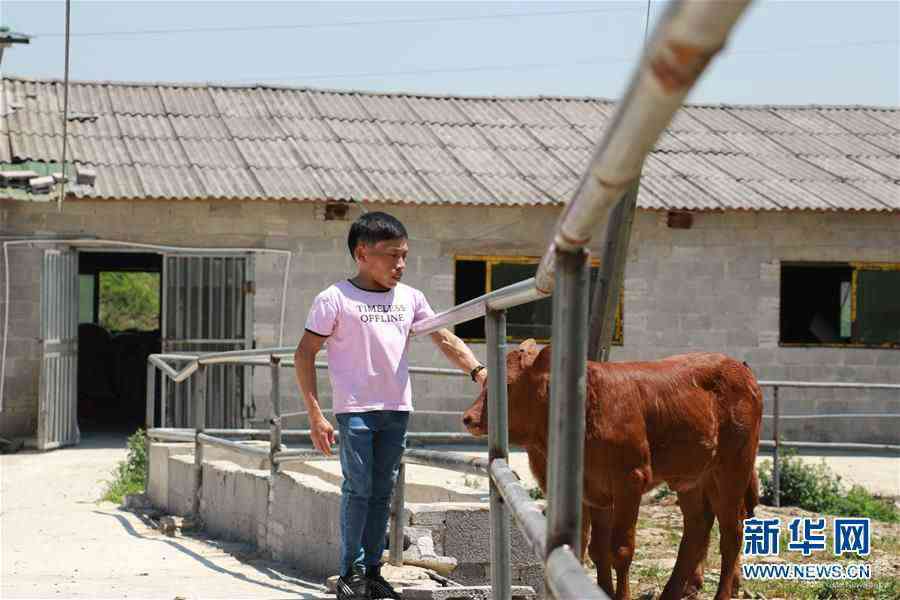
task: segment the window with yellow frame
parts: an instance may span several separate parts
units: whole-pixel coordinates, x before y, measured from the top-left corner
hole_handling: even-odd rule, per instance
[[[844,346],[900,348],[900,264],[852,262],[846,263],[786,262],[781,265],[780,341],[784,346]]]
[[[534,276],[539,263],[540,257],[489,256],[479,255],[461,255],[455,257],[455,303],[461,303],[489,292]],[[519,341],[533,337],[540,342],[549,342],[551,336],[552,298],[547,298],[519,306],[507,310],[507,341]],[[454,326],[456,335],[469,342],[479,342],[485,339],[484,319],[480,318]],[[614,345],[623,345],[622,321],[624,296],[620,294],[613,340]],[[599,270],[599,261],[591,261],[591,299]]]

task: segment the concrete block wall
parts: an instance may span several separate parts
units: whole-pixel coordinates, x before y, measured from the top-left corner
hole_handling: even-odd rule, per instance
[[[693,227],[685,231],[667,228],[664,214],[640,212],[636,218],[625,281],[624,319],[625,345],[614,349],[613,360],[652,359],[693,350],[717,350],[748,362],[760,380],[900,382],[900,349],[820,347],[816,348],[786,347],[779,345],[780,275],[782,261],[865,262],[900,262],[900,220],[872,214],[828,213],[819,214],[737,213],[695,213]],[[900,412],[900,397],[895,393],[854,390],[781,390],[780,401],[782,414]],[[899,419],[845,419],[812,420],[796,419],[781,422],[782,439],[845,442],[900,443]],[[765,420],[763,438],[771,438],[771,420]],[[765,389],[767,413],[771,412],[771,389]]]
[[[340,488],[313,476],[291,472],[281,472],[276,477],[274,484],[274,501],[269,522],[268,547],[274,559],[291,562],[305,573],[323,579],[336,573],[340,563]]]
[[[624,308],[624,345],[613,349],[614,360],[651,359],[692,350],[723,351],[749,363],[761,379],[898,382],[900,349],[792,348],[779,346],[780,265],[785,261],[900,261],[900,219],[885,214],[708,212],[695,214],[693,228],[680,231],[666,227],[665,213],[638,211],[626,272]],[[302,334],[308,308],[317,292],[354,272],[345,240],[350,222],[360,214],[361,206],[352,206],[347,221],[324,221],[322,206],[307,203],[172,201],[84,201],[67,202],[62,213],[46,204],[0,201],[7,229],[14,232],[78,232],[105,238],[190,246],[264,246],[295,251],[290,271],[283,345],[294,346]],[[405,282],[424,290],[436,311],[453,305],[455,254],[541,256],[560,210],[552,207],[443,207],[370,205],[365,209],[390,211],[404,222],[410,234],[410,256]],[[26,344],[37,336],[24,323],[36,314],[26,301],[14,310],[23,317],[21,362],[6,365],[19,375],[18,383],[6,382],[20,391],[21,407],[0,413],[0,432],[22,431],[36,413],[37,351]],[[838,420],[786,423],[785,439],[900,442],[896,420],[868,420],[848,423]],[[255,304],[257,347],[277,345],[284,257],[260,256],[256,259],[257,291]],[[896,395],[887,393],[791,391],[783,404],[785,412],[796,410],[897,412]],[[479,391],[465,378],[413,376],[415,401],[417,409],[463,411]],[[410,343],[410,364],[448,366],[447,361],[427,339]],[[257,418],[269,416],[268,369],[255,369],[254,390]],[[40,298],[34,284],[39,268],[13,262],[24,300]],[[282,371],[283,410],[298,410],[301,403],[292,372]],[[460,430],[457,416],[413,418],[413,428]],[[321,372],[318,383],[324,407],[331,405],[327,375]],[[484,344],[473,344],[473,351],[484,360]]]
[[[0,314],[5,315],[8,309],[8,328],[6,344],[6,361],[2,411],[0,415],[0,437],[35,437],[37,431],[38,399],[41,363],[40,328],[41,324],[40,307],[41,273],[44,250],[18,246],[9,246],[10,284],[8,306],[5,293],[0,294]],[[0,260],[0,280],[5,276],[3,264]]]
[[[201,504],[201,517],[205,529],[220,539],[242,541],[258,544],[261,532],[265,537],[267,527],[269,471],[243,468],[229,461],[210,461],[203,464]]]
[[[273,559],[290,562],[307,575],[323,579],[334,574],[340,562],[340,486],[313,474],[288,471],[278,472],[270,489],[270,471],[243,467],[229,460],[204,460],[202,480],[201,516],[205,529],[220,539],[243,541],[269,553]],[[470,585],[488,584],[490,580],[490,514],[487,502],[448,502],[420,503],[407,495],[404,525],[430,531],[436,555],[456,558],[458,567],[449,576],[456,581]],[[186,516],[192,511],[194,473],[192,454],[183,453],[191,445],[154,443],[151,447],[150,498],[153,504],[171,514]],[[513,526],[511,539],[512,579],[514,584],[528,585],[539,591],[543,589],[543,570],[518,528]]]

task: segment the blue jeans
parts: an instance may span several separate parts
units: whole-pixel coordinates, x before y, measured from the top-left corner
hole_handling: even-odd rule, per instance
[[[402,411],[372,411],[361,413],[344,413],[336,415],[340,436],[340,455],[343,477],[341,507],[341,575],[348,574],[355,567],[375,566],[381,564],[389,516],[389,504],[405,446],[409,413]]]

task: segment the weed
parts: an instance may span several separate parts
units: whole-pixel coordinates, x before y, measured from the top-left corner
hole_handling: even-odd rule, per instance
[[[147,450],[145,433],[143,429],[139,429],[128,438],[128,452],[126,460],[119,463],[112,472],[113,480],[107,483],[107,487],[101,500],[121,504],[126,494],[133,494],[143,492],[146,484],[145,479],[147,460]]]

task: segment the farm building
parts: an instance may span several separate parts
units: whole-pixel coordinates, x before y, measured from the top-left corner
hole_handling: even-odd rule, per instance
[[[353,270],[345,239],[349,223],[364,210],[385,210],[402,219],[410,233],[411,256],[404,281],[424,290],[436,311],[532,275],[563,203],[576,186],[615,103],[595,98],[514,98],[430,96],[256,86],[77,82],[70,85],[67,154],[69,177],[61,204],[62,82],[5,77],[0,94],[0,209],[5,254],[0,437],[25,437],[42,448],[77,442],[78,425],[133,428],[144,420],[147,354],[296,345],[314,294]],[[651,359],[692,350],[723,351],[749,363],[761,380],[900,382],[900,109],[871,107],[688,105],[679,112],[644,165],[613,360]],[[210,426],[259,425],[268,415],[268,374],[233,366],[211,371]],[[100,298],[104,273],[152,273],[159,285],[159,309],[145,330],[115,331],[101,325]],[[458,416],[478,391],[467,379],[415,375],[415,429],[461,430]],[[900,419],[856,416],[823,420],[793,419],[781,426],[787,440],[900,443]],[[832,390],[782,391],[784,413],[898,413],[896,393]],[[549,337],[550,299],[509,312],[510,338]],[[190,417],[183,399],[188,385],[166,387],[168,425],[186,425]],[[415,341],[409,363],[424,366],[449,366],[430,342]],[[483,325],[475,320],[456,328],[483,355]],[[294,384],[283,385],[283,410],[297,410],[301,403]],[[323,376],[319,386],[327,406],[329,389]]]

